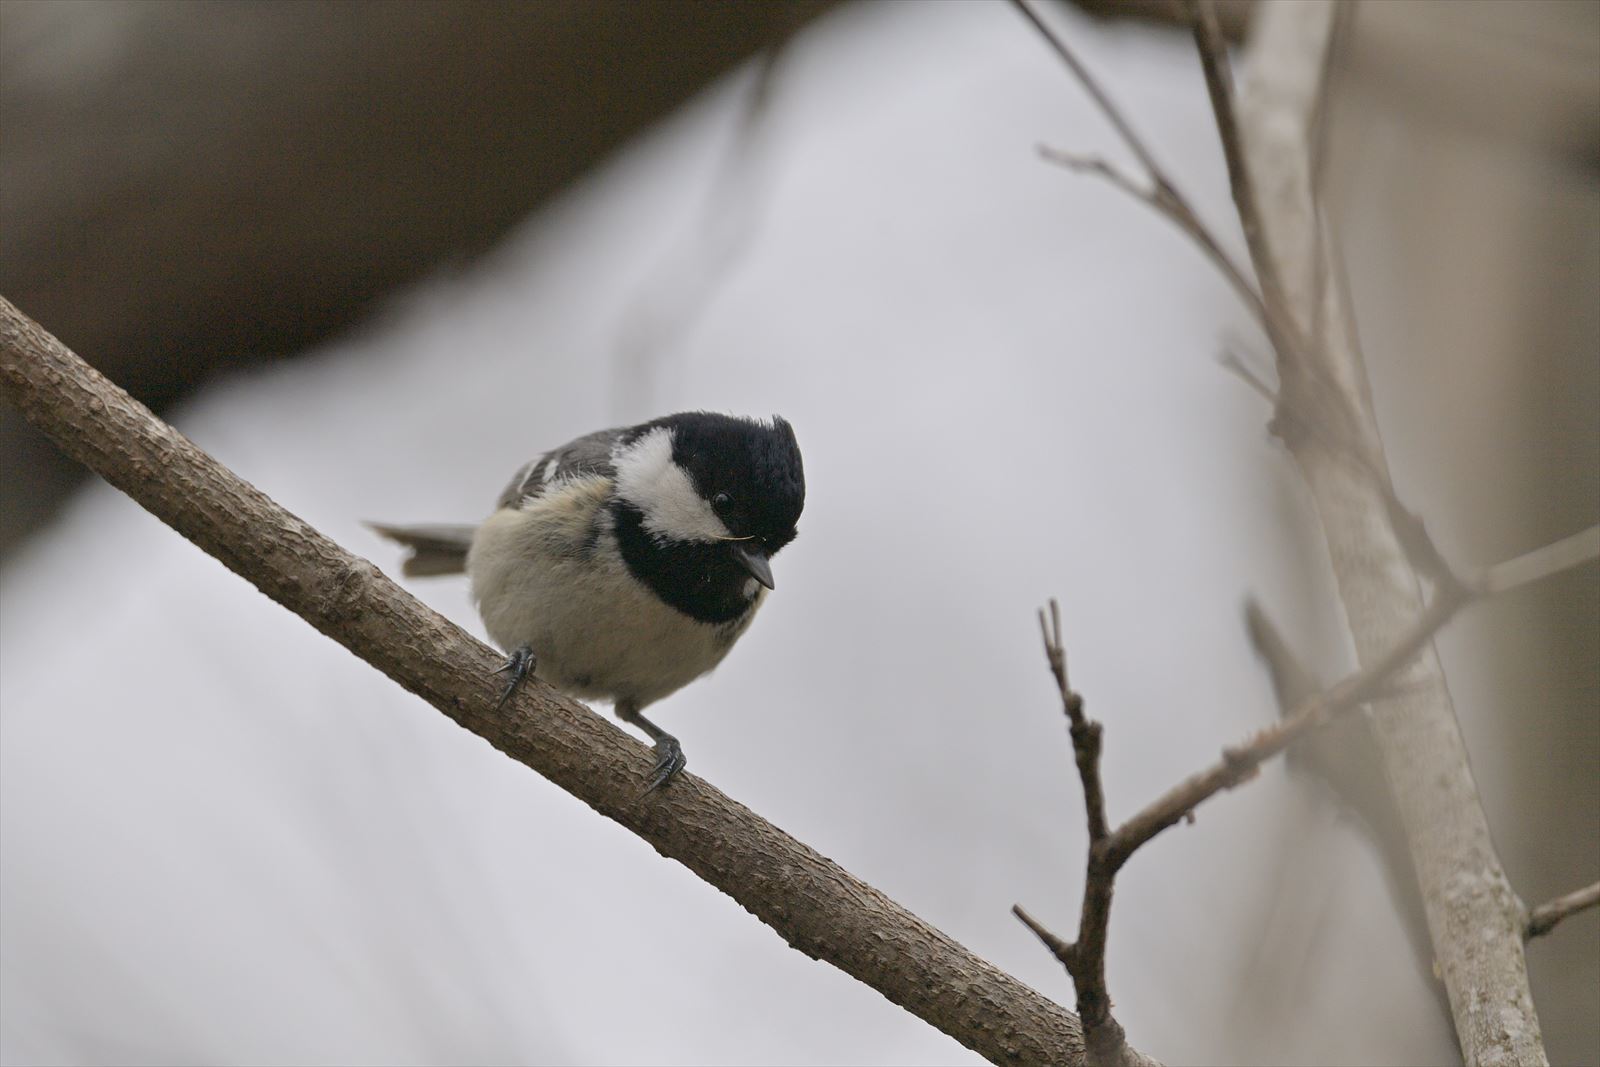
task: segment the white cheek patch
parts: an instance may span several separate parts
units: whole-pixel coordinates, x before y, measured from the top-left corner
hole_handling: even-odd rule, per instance
[[[685,541],[709,541],[726,539],[731,535],[709,504],[696,490],[687,473],[672,460],[672,434],[668,428],[656,428],[614,456],[617,495],[642,511],[644,527],[653,534],[666,539]]]

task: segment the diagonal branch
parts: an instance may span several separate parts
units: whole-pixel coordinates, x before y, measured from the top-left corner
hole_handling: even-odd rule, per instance
[[[1161,179],[1154,179],[1150,189],[1142,187],[1124,172],[1107,161],[1097,157],[1079,155],[1041,144],[1039,151],[1041,158],[1070,170],[1098,177],[1167,218],[1195,242],[1223,275],[1249,310],[1259,318],[1265,314],[1259,296],[1249,280],[1175,188]]]
[[[1505,592],[1550,576],[1593,559],[1600,558],[1600,523],[1575,534],[1512,559],[1483,569],[1470,580],[1474,588],[1486,594]]]
[[[1186,0],[1230,173],[1230,181],[1268,311],[1269,334],[1279,359],[1280,413],[1317,413],[1335,432],[1283,437],[1311,490],[1360,663],[1374,664],[1414,622],[1421,599],[1419,576],[1434,582],[1434,606],[1471,594],[1444,565],[1419,521],[1401,506],[1393,493],[1341,270],[1320,269],[1318,258],[1337,255],[1316,197],[1311,155],[1337,8],[1332,2],[1273,3],[1261,6],[1251,42],[1249,76],[1236,114],[1225,46],[1205,3]],[[1519,931],[1525,915],[1495,849],[1442,668],[1432,648],[1422,648],[1403,690],[1373,701],[1372,724],[1426,913],[1437,970],[1449,995],[1457,1038],[1466,1062],[1547,1062]],[[1320,329],[1307,339],[1299,331],[1312,323]]]
[[[216,462],[0,298],[0,395],[65,450],[240,576],[464,727],[625,827],[735,900],[802,953],[833,964],[994,1063],[1077,1064],[1084,1056],[1077,1018],[967,950],[873,888],[701,780],[686,774],[665,793],[640,795],[649,758],[641,746],[581,705],[541,685],[530,685],[501,710],[496,708],[498,655],[417,601],[370,564],[343,549]]]
[[[1531,939],[1548,933],[1564,919],[1600,904],[1600,881],[1543,904],[1532,911],[1525,929],[1525,939]]]
[[[1010,0],[1065,63],[1148,175],[1151,185],[1146,190],[1108,162],[1043,146],[1039,149],[1044,159],[1076,171],[1097,175],[1172,221],[1195,241],[1232,286],[1251,313],[1264,322],[1266,310],[1257,291],[1147,147],[1124,114],[1068,44],[1041,17],[1030,0]]]
[[[1232,80],[1227,65],[1227,50],[1210,5],[1186,0],[1185,11],[1193,23],[1200,49],[1202,69],[1215,114],[1229,174],[1231,190],[1259,284],[1263,309],[1262,320],[1282,362],[1305,348],[1291,313],[1277,261],[1268,244],[1253,179],[1245,161],[1234,105]]]
[[[1243,744],[1225,749],[1219,762],[1189,777],[1124,822],[1107,841],[1107,850],[1122,863],[1155,835],[1180,821],[1202,801],[1254,778],[1261,763],[1285,750],[1291,743],[1373,697],[1387,685],[1393,675],[1406,666],[1465,602],[1460,596],[1440,595],[1384,656],[1330,688],[1305,700],[1277,722],[1261,730]]]
[[[1192,817],[1196,807],[1211,797],[1253,779],[1264,762],[1367,702],[1393,694],[1396,682],[1446,623],[1477,597],[1512,588],[1600,558],[1600,525],[1479,573],[1510,576],[1498,585],[1482,579],[1475,586],[1456,579],[1441,582],[1433,600],[1385,653],[1325,691],[1318,691],[1311,676],[1257,606],[1251,604],[1246,618],[1254,642],[1268,660],[1281,705],[1289,707],[1278,720],[1241,744],[1224,749],[1220,761],[1179,783],[1109,832],[1100,769],[1102,726],[1084,715],[1082,697],[1069,687],[1058,602],[1051,600],[1049,617],[1039,613],[1046,654],[1068,719],[1085,801],[1089,846],[1078,937],[1071,943],[1057,937],[1017,904],[1012,911],[1039,938],[1073,977],[1088,1063],[1113,1067],[1142,1064],[1144,1059],[1126,1045],[1124,1031],[1112,1014],[1104,963],[1115,878],[1134,853],[1163,831]],[[1526,923],[1526,938],[1541,935],[1568,915],[1600,902],[1599,883],[1537,909]]]
[[[1031,0],[1012,0],[1013,4],[1069,68],[1126,145],[1158,186],[1170,186],[1163,171],[1151,152],[1126,118],[1064,39],[1054,32],[1038,13]]]
[[[1154,836],[1184,818],[1199,802],[1253,778],[1259,765],[1309,733],[1370,700],[1389,695],[1392,683],[1452,617],[1479,596],[1462,582],[1443,583],[1430,604],[1388,650],[1329,689],[1301,699],[1279,721],[1257,733],[1245,743],[1225,749],[1219,762],[1185,780],[1123,823],[1103,842],[1108,853],[1120,863]],[[1600,529],[1599,525],[1484,571],[1494,574],[1530,558],[1543,561],[1536,574],[1531,566],[1515,583],[1502,586],[1497,592],[1600,559]],[[1281,664],[1275,670],[1274,680],[1282,692],[1301,692],[1308,683],[1303,674],[1280,678]],[[1573,542],[1582,545],[1585,551],[1571,550]]]

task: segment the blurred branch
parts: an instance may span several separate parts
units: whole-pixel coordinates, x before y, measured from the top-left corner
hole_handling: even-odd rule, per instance
[[[1097,175],[1170,219],[1197,243],[1258,319],[1266,313],[1254,287],[1207,227],[1102,86],[1068,44],[1039,14],[1032,0],[1010,0],[1063,61],[1146,172],[1152,186],[1146,190],[1106,160],[1039,146],[1042,158],[1079,172]]]
[[[1531,913],[1525,931],[1525,938],[1531,939],[1548,933],[1564,919],[1600,904],[1600,881],[1553,900],[1534,909]]]
[[[1455,614],[1475,599],[1600,559],[1600,525],[1482,571],[1486,575],[1514,574],[1517,581],[1473,583],[1454,579],[1441,582],[1431,602],[1386,652],[1330,688],[1319,691],[1316,682],[1257,604],[1247,605],[1247,624],[1253,644],[1267,662],[1282,711],[1280,720],[1238,745],[1225,748],[1218,763],[1185,779],[1113,830],[1108,829],[1100,767],[1103,726],[1084,715],[1082,698],[1069,685],[1058,603],[1051,599],[1048,618],[1040,612],[1046,655],[1067,716],[1085,802],[1089,847],[1085,888],[1078,940],[1068,943],[1055,936],[1017,905],[1012,909],[1065,966],[1073,979],[1090,1063],[1112,1065],[1143,1063],[1142,1058],[1127,1048],[1123,1031],[1112,1015],[1103,966],[1114,878],[1138,849],[1166,829],[1187,818],[1206,799],[1255,778],[1261,764],[1352,709],[1394,693],[1393,682]],[[1545,906],[1551,909],[1577,899],[1575,910],[1596,903],[1586,898],[1591,888]]]
[[[1250,51],[1252,81],[1237,108],[1226,47],[1211,4],[1181,0],[1193,30],[1229,173],[1230,187],[1260,289],[1259,296],[1225,255],[1212,255],[1261,322],[1278,360],[1276,390],[1234,357],[1224,363],[1275,404],[1274,430],[1296,458],[1316,501],[1362,668],[1325,693],[1306,695],[1315,683],[1259,612],[1252,617],[1252,635],[1269,663],[1282,704],[1295,703],[1282,719],[1153,802],[1113,832],[1097,831],[1099,725],[1085,723],[1065,680],[1058,625],[1045,641],[1069,713],[1090,822],[1090,859],[1078,942],[1064,942],[1017,907],[1017,914],[1066,966],[1075,981],[1090,1054],[1114,1063],[1121,1032],[1108,1012],[1091,1022],[1093,1001],[1104,998],[1104,928],[1115,873],[1140,846],[1193,811],[1198,803],[1253,776],[1260,763],[1352,707],[1373,703],[1374,730],[1402,824],[1463,1051],[1468,1061],[1545,1062],[1519,939],[1500,936],[1522,911],[1493,848],[1447,688],[1430,642],[1439,628],[1474,597],[1536,580],[1600,555],[1600,527],[1463,578],[1450,568],[1418,517],[1399,501],[1377,432],[1338,248],[1316,198],[1313,158],[1323,115],[1324,76],[1337,11],[1328,2],[1262,5],[1261,30]],[[1044,149],[1047,160],[1100,177],[1166,215],[1209,252],[1220,248],[1095,78],[1027,0],[1012,0],[1072,71],[1151,178],[1148,190],[1106,160]],[[1432,601],[1422,604],[1419,573],[1433,585]]]
[[[1313,695],[1321,688],[1307,666],[1300,660],[1276,626],[1253,598],[1246,604],[1246,628],[1252,646],[1267,665],[1281,715],[1287,716],[1292,708]]]
[[[1472,580],[1473,587],[1485,593],[1503,592],[1537,581],[1569,568],[1600,557],[1600,525],[1595,525],[1568,537],[1505,562],[1483,569]]]
[[[1380,852],[1384,872],[1411,947],[1417,970],[1435,996],[1441,1019],[1448,1025],[1450,1007],[1442,985],[1432,979],[1433,952],[1421,895],[1410,873],[1410,858],[1401,821],[1383,775],[1382,761],[1367,715],[1343,715],[1289,749],[1284,755],[1291,770],[1320,784]],[[1260,605],[1253,600],[1246,605],[1246,627],[1250,643],[1267,667],[1281,718],[1294,714],[1297,706],[1322,687]]]
[[[1049,623],[1041,612],[1046,653],[1067,715],[1085,800],[1089,850],[1078,940],[1069,943],[1055,936],[1018,905],[1012,909],[1065,966],[1074,982],[1089,1063],[1109,1065],[1139,1064],[1145,1061],[1126,1047],[1123,1030],[1112,1016],[1103,965],[1115,876],[1137,850],[1166,829],[1189,817],[1207,799],[1255,778],[1262,763],[1355,708],[1391,695],[1392,684],[1454,615],[1482,594],[1461,581],[1442,582],[1431,602],[1386,652],[1333,686],[1318,693],[1313,679],[1260,609],[1252,604],[1247,617],[1252,640],[1268,662],[1281,703],[1294,702],[1278,721],[1238,745],[1225,748],[1219,761],[1173,787],[1113,830],[1108,830],[1100,771],[1102,726],[1084,716],[1082,699],[1068,684],[1058,605],[1051,600]],[[1541,559],[1540,578],[1600,558],[1600,526],[1512,560]],[[1572,910],[1593,905],[1587,889],[1546,907],[1579,901]],[[1575,542],[1586,546],[1587,552],[1572,551],[1565,546]],[[1485,569],[1490,574],[1511,564]]]
[[[669,791],[643,796],[638,787],[651,758],[639,744],[581,705],[540,684],[528,684],[503,710],[496,708],[498,655],[402,590],[368,561],[352,555],[226,469],[0,298],[0,395],[67,452],[263,592],[464,727],[625,827],[735,900],[804,954],[831,963],[994,1063],[1077,1064],[1084,1058],[1079,1023],[1073,1015],[974,955],[882,894],[698,778],[685,774]]]
[[[1360,662],[1370,670],[1418,632],[1416,619],[1454,610],[1472,594],[1447,568],[1418,520],[1395,498],[1355,337],[1342,271],[1325,269],[1334,242],[1315,198],[1311,154],[1336,9],[1329,2],[1275,3],[1259,7],[1244,91],[1236,113],[1226,49],[1208,4],[1185,0],[1215,113],[1236,203],[1266,305],[1268,332],[1279,362],[1279,412],[1335,428],[1330,432],[1282,435],[1313,493]],[[1438,657],[1428,648],[1408,674],[1403,691],[1373,701],[1373,728],[1399,812],[1463,1055],[1468,1062],[1546,1063],[1520,936],[1522,910],[1495,851]],[[1420,610],[1419,569],[1437,584],[1432,605]],[[1486,573],[1518,576],[1551,573],[1543,564]],[[1316,324],[1317,333],[1303,337],[1302,324]]]
[[[1105,19],[1138,19],[1154,23],[1188,27],[1181,0],[1074,0],[1077,6],[1093,16]],[[1250,21],[1254,0],[1220,0],[1217,4],[1219,22],[1226,37],[1233,42],[1243,42]]]
[[[1290,744],[1379,694],[1397,672],[1406,666],[1466,601],[1458,594],[1440,594],[1383,656],[1326,690],[1301,701],[1278,722],[1261,730],[1242,744],[1224,749],[1220,761],[1174,787],[1125,822],[1109,840],[1107,848],[1124,859],[1157,834],[1176,823],[1205,799],[1254,778],[1261,763],[1286,749]]]

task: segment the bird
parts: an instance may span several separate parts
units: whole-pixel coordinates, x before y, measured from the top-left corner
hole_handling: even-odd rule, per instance
[[[687,766],[681,742],[642,714],[643,710],[717,667],[748,627],[774,585],[771,558],[795,539],[806,492],[802,459],[793,427],[779,415],[766,419],[691,410],[588,434],[536,457],[517,471],[488,518],[479,524],[367,525],[410,550],[401,571],[409,577],[465,573],[487,633],[509,657],[497,672],[507,676],[499,707],[532,675],[576,698],[610,700],[619,719],[642,730],[653,742],[656,757],[645,792],[663,787]]]

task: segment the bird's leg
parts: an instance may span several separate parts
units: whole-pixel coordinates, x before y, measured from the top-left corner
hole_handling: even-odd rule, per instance
[[[620,700],[615,704],[615,712],[620,719],[643,730],[654,742],[657,757],[646,793],[651,792],[665,785],[686,766],[686,758],[677,739],[646,719],[632,701]]]
[[[527,677],[536,670],[537,658],[529,645],[522,645],[513,651],[507,660],[495,673],[509,673],[509,677],[505,690],[496,705],[496,710],[501,709]]]

